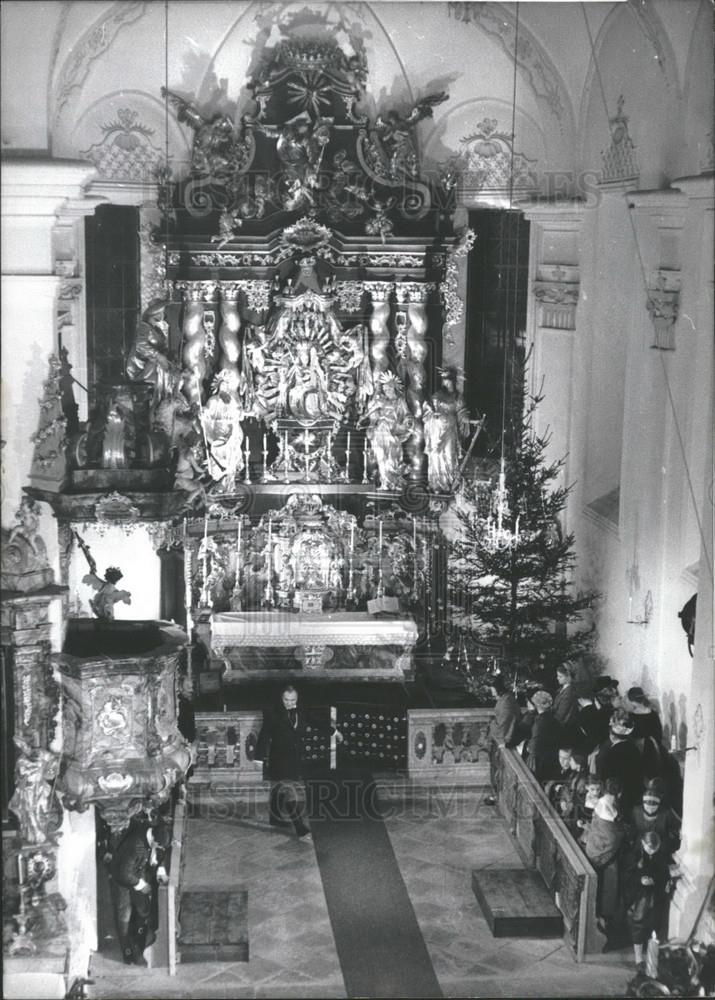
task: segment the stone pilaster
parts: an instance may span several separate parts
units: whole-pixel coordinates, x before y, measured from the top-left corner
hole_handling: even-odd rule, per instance
[[[653,338],[650,346],[660,350],[675,350],[677,346],[676,334],[681,286],[682,242],[688,199],[682,192],[672,187],[658,191],[630,191],[627,200],[637,237],[644,270],[647,290],[644,305],[651,319],[653,330]]]
[[[530,390],[535,393],[542,390],[544,398],[534,413],[534,429],[539,434],[550,433],[548,457],[551,461],[561,459],[570,452],[573,412],[572,386],[574,343],[580,284],[580,242],[584,207],[579,202],[554,202],[525,207],[524,213],[530,224],[529,297],[527,311],[526,341],[532,349],[529,374]],[[562,472],[564,483],[571,482],[567,462]]]

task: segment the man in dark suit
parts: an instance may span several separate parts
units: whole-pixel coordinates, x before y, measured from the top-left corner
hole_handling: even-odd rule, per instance
[[[147,965],[143,955],[144,949],[154,941],[156,928],[153,924],[153,898],[156,885],[168,881],[163,863],[165,852],[171,841],[170,833],[165,824],[150,825],[145,822],[133,821],[119,843],[112,858],[110,869],[112,880],[111,884],[115,915],[123,960],[127,964]]]
[[[283,688],[278,706],[264,713],[263,725],[257,741],[254,759],[264,762],[267,775],[271,782],[270,811],[270,824],[277,826],[292,826],[301,842],[309,842],[313,839],[306,821],[305,792],[302,776],[302,751],[305,732],[305,721],[298,707],[298,693],[291,684]]]

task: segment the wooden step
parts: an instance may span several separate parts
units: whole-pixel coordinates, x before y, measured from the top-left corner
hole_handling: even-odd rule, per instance
[[[247,917],[248,891],[242,888],[208,887],[191,887],[182,892],[179,913],[179,928],[178,943],[182,963],[210,961],[247,962],[249,958],[248,924]]]
[[[520,869],[472,870],[472,888],[494,937],[529,937],[538,938],[561,937],[563,933],[563,919],[538,872]]]

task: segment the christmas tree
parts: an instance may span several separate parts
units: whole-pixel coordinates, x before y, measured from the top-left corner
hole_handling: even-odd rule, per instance
[[[481,700],[489,700],[489,679],[498,668],[522,687],[533,681],[548,683],[557,664],[579,655],[590,647],[594,628],[578,624],[595,597],[594,593],[574,593],[570,582],[574,565],[574,535],[561,530],[561,517],[571,488],[557,484],[565,460],[547,461],[548,435],[540,436],[533,430],[533,416],[542,396],[531,396],[503,435],[499,485],[465,481],[455,501],[456,526],[449,534],[451,572],[455,581],[451,606],[452,624],[457,634],[452,638],[469,690]]]

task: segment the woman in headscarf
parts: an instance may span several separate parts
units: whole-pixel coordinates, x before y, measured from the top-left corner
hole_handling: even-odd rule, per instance
[[[621,805],[622,786],[616,778],[609,778],[605,783],[603,794],[597,803],[586,835],[585,852],[597,873],[598,879],[596,905],[596,912],[601,921],[607,939],[605,947],[612,946],[621,913],[619,866],[619,858],[627,843],[627,828],[622,818]]]

